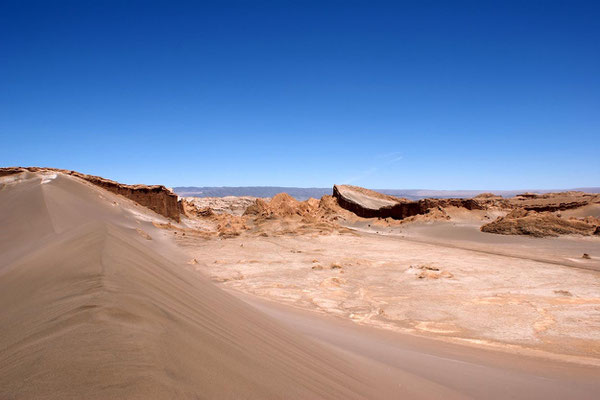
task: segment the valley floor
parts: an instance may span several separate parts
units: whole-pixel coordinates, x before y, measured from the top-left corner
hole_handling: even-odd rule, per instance
[[[352,232],[322,235],[243,236],[224,240],[210,240],[180,237],[177,242],[197,262],[196,269],[224,287],[299,308],[341,317],[360,324],[466,344],[587,364],[600,365],[600,265],[598,257],[583,260],[582,253],[600,254],[600,240],[596,238],[556,238],[544,239],[486,234],[470,223],[439,222],[382,228],[374,225],[352,226]]]
[[[199,217],[194,228],[161,216],[136,203],[73,175],[52,171],[27,171],[0,179],[0,353],[0,399],[126,398],[131,399],[213,398],[224,399],[465,399],[598,399],[600,392],[600,239],[592,238],[535,239],[482,234],[475,221],[455,215],[452,221],[404,224],[378,220],[333,220],[306,224],[297,218],[258,218],[248,223],[228,217]]]

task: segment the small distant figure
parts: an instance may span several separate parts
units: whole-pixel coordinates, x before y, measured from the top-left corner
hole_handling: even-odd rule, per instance
[[[584,259],[591,259],[591,257],[588,253],[584,253],[582,257]]]

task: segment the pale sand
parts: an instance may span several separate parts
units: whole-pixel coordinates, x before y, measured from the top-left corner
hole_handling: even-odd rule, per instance
[[[259,299],[252,296],[237,294],[241,298],[295,330],[323,343],[331,345],[369,360],[374,360],[386,366],[390,375],[394,376],[400,385],[426,390],[432,382],[451,391],[456,395],[465,398],[488,399],[596,399],[600,390],[600,384],[597,379],[600,369],[520,355],[461,346],[369,327],[357,325],[345,319],[333,318]],[[442,395],[429,398],[447,398]]]
[[[246,235],[226,240],[210,240],[178,236],[177,243],[199,262],[195,268],[223,286],[297,307],[346,318],[358,323],[423,336],[520,353],[536,354],[551,358],[600,366],[600,272],[600,238],[583,237],[535,238],[483,234],[472,221],[446,222],[378,226],[381,221],[367,221],[350,226],[357,231],[347,233],[259,236]],[[583,253],[590,253],[590,259],[582,258]]]
[[[93,399],[126,398],[153,399],[190,398],[294,398],[298,399],[391,397],[398,390],[394,382],[378,379],[377,367],[365,364],[296,333],[214,286],[199,275],[182,267],[149,224],[138,224],[126,207],[112,205],[119,202],[139,213],[141,208],[74,178],[61,175],[42,186],[42,177],[30,174],[28,181],[4,186],[0,191],[0,255],[0,399],[79,398]],[[158,240],[148,240],[137,233],[136,228],[140,228]]]
[[[130,398],[151,399],[190,398],[380,399],[395,398],[563,398],[594,399],[600,394],[599,368],[494,352],[383,331],[330,317],[331,311],[341,307],[340,315],[359,321],[373,298],[359,283],[373,284],[367,273],[386,268],[390,274],[381,282],[383,294],[399,289],[390,284],[395,276],[412,290],[401,295],[407,301],[426,288],[430,294],[440,290],[439,280],[416,283],[412,272],[395,271],[394,262],[369,266],[369,258],[356,259],[351,252],[388,257],[387,251],[408,251],[417,262],[426,255],[434,258],[448,253],[428,243],[400,247],[392,236],[382,243],[377,235],[373,241],[350,235],[280,238],[237,239],[188,242],[187,250],[196,255],[199,264],[185,264],[190,258],[172,245],[173,233],[155,228],[152,223],[167,221],[131,202],[62,173],[50,180],[38,174],[24,174],[25,179],[0,186],[0,392],[0,398],[97,398]],[[223,284],[250,292],[265,286],[264,297],[282,300],[306,290],[317,295],[326,314],[321,317],[222,290],[204,278],[205,273],[220,281],[218,272],[230,274],[232,264],[240,273]],[[313,250],[327,267],[335,261],[326,248],[348,252],[356,264],[342,263],[342,269],[311,270]],[[423,330],[443,332],[453,326],[424,324]],[[471,259],[461,272],[484,271]],[[577,277],[561,281],[566,285],[583,284]],[[428,305],[419,311],[424,317],[435,311]],[[534,265],[525,260],[510,271]],[[350,273],[362,264],[365,272]],[[490,274],[470,282],[490,280]],[[593,281],[585,293],[595,293]],[[348,280],[357,291],[347,289]],[[466,259],[460,252],[455,260]],[[291,275],[297,283],[286,281]]]

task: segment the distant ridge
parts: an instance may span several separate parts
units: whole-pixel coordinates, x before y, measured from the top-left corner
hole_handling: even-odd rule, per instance
[[[246,187],[174,187],[173,191],[181,197],[220,197],[233,196],[272,197],[277,194],[284,192],[299,200],[305,200],[309,198],[319,198],[324,195],[332,195],[332,188],[312,188],[290,187],[266,186],[248,186]],[[464,198],[470,198],[482,193],[486,193],[490,192],[505,197],[512,197],[518,194],[527,192],[536,193],[543,193],[573,191],[582,191],[590,193],[600,193],[600,187],[588,187],[584,188],[560,189],[555,189],[503,190],[439,190],[417,189],[372,189],[378,192],[398,197],[403,197],[414,200],[425,198],[449,198],[453,197]]]
[[[332,194],[332,188],[310,188],[288,187],[266,186],[250,186],[248,187],[174,187],[173,190],[176,194],[182,197],[220,197],[233,196],[272,197],[279,193],[284,192],[299,200],[305,200],[311,197],[315,198],[319,198],[323,196]]]

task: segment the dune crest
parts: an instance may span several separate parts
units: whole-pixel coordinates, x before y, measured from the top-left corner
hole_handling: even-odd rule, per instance
[[[246,304],[221,290],[200,275],[173,261],[168,247],[161,247],[163,232],[148,222],[142,223],[112,204],[120,199],[113,194],[86,184],[81,178],[60,172],[53,179],[42,185],[47,176],[39,172],[24,171],[18,181],[3,185],[0,191],[1,252],[4,256],[0,261],[0,348],[0,398],[130,398],[151,399],[174,398],[341,398],[371,398],[381,391],[362,383],[369,372],[351,364],[345,357],[286,329]],[[150,241],[138,233],[139,226],[154,240]]]
[[[15,167],[13,168],[0,168],[0,177],[4,176],[20,174],[25,172],[52,173],[61,173],[77,177],[109,191],[123,196],[161,215],[179,222],[180,216],[183,212],[183,207],[176,194],[164,186],[160,185],[127,185],[97,176],[83,174],[76,171],[51,168],[29,167]]]

